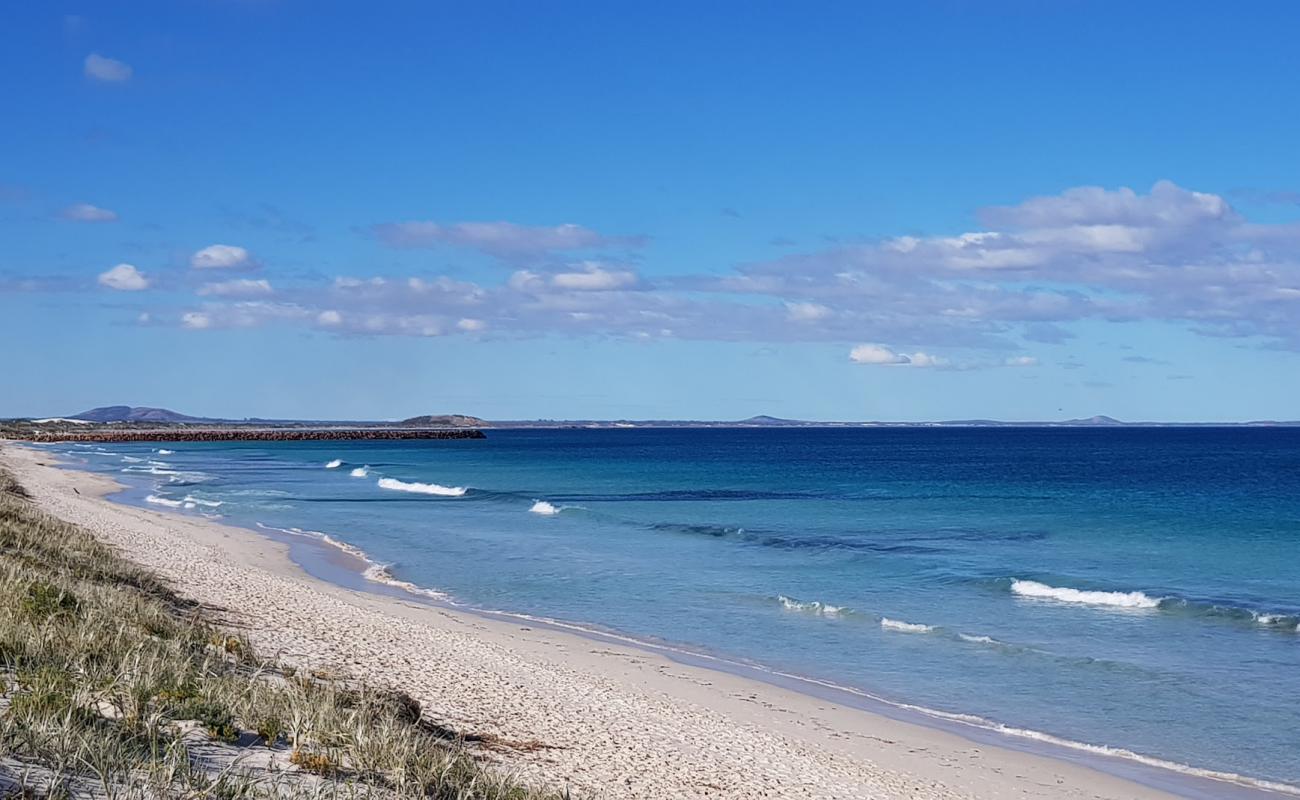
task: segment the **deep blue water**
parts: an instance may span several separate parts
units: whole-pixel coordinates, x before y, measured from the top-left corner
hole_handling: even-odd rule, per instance
[[[486,441],[229,443],[58,448],[137,487],[126,497],[180,505],[177,510],[221,515],[227,522],[320,532],[362,549],[396,576],[474,606],[532,614],[679,644],[869,691],[886,698],[1202,767],[1300,785],[1300,429],[904,429],[491,431]],[[380,487],[381,478],[413,484],[466,489],[459,497]]]

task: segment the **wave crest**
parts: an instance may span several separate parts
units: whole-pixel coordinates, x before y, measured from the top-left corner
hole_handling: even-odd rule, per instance
[[[934,626],[897,620],[886,617],[882,617],[880,623],[881,629],[909,633],[930,633],[936,630]]]
[[[1035,581],[1014,579],[1011,585],[1011,591],[1019,596],[1069,603],[1117,608],[1140,609],[1157,609],[1160,605],[1162,598],[1154,598],[1140,591],[1125,592],[1081,590],[1067,587],[1055,587]]]
[[[801,601],[780,594],[777,599],[785,610],[835,618],[851,612],[851,610],[841,606],[836,606],[816,601]]]
[[[465,487],[449,487],[432,483],[406,482],[391,478],[380,478],[377,482],[378,488],[415,493],[442,496],[456,497],[463,496],[467,491]]]
[[[562,511],[562,508],[556,506],[545,500],[535,500],[529,510],[531,513],[548,516],[557,515]]]
[[[335,469],[342,466],[343,462],[342,460],[337,458],[328,462],[324,465],[326,469]]]
[[[146,502],[172,508],[179,508],[183,506],[183,501],[171,499],[151,494],[145,498]]]
[[[351,477],[363,478],[368,476],[369,472],[368,464],[363,466],[352,469],[350,473]]]

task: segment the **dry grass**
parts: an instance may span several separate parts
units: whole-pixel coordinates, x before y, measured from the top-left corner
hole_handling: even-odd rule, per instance
[[[0,796],[28,797],[195,798],[334,798],[377,797],[477,800],[538,800],[561,797],[525,788],[475,760],[453,733],[423,720],[419,703],[404,695],[300,674],[260,660],[246,640],[216,628],[200,608],[176,594],[155,575],[122,558],[85,531],[36,509],[12,476],[0,470]]]

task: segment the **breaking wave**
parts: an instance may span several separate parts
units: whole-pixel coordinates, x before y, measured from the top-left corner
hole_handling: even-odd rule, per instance
[[[531,513],[548,516],[553,515],[558,515],[563,509],[543,500],[536,500],[529,509]]]
[[[223,501],[217,501],[200,498],[190,495],[186,495],[183,502],[188,504],[197,505],[213,508],[223,506]]]
[[[935,631],[935,626],[907,622],[893,619],[886,617],[882,617],[880,623],[881,629],[909,633],[930,633]]]
[[[415,493],[442,496],[456,497],[463,496],[468,490],[464,487],[449,487],[432,483],[406,482],[391,478],[380,478],[377,482],[378,488]]]
[[[151,494],[145,498],[146,502],[173,508],[179,508],[183,506],[183,501],[171,499]]]
[[[324,465],[326,469],[335,469],[341,467],[344,462],[340,459],[336,458],[328,462]]]
[[[182,474],[180,471],[151,464],[149,466],[141,467],[136,466],[126,467],[119,471],[126,473],[144,473],[162,476],[169,475],[178,475]]]
[[[1175,596],[1153,596],[1141,591],[1105,591],[1083,590],[1066,587],[1055,587],[1035,581],[1012,578],[1009,588],[1015,595],[1035,599],[1124,610],[1155,610],[1173,615],[1254,625],[1272,630],[1300,633],[1300,611],[1264,611],[1240,605],[1211,600],[1196,600]]]
[[[411,582],[398,579],[391,573],[391,566],[379,562],[370,557],[365,551],[322,532],[297,528],[280,528],[257,522],[259,528],[286,534],[306,537],[318,540],[365,563],[362,575],[368,581],[400,589],[416,595],[448,602],[450,596],[436,590],[419,586]]]
[[[153,451],[160,455],[169,455],[174,454],[175,451],[167,449],[157,449]]]
[[[1157,609],[1160,605],[1163,598],[1153,598],[1140,591],[1127,592],[1082,590],[1066,587],[1054,587],[1035,581],[1014,579],[1011,584],[1011,591],[1019,596],[1069,603],[1117,608],[1140,609]]]
[[[369,473],[369,469],[368,465],[364,465],[353,469],[349,472],[351,477],[362,478],[367,477]]]
[[[816,601],[801,601],[780,594],[777,599],[784,609],[788,611],[812,614],[820,616],[836,618],[852,612],[852,610],[842,606],[836,606]]]

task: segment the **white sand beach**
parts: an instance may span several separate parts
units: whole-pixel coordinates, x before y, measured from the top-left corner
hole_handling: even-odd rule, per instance
[[[873,798],[877,800],[978,798],[1090,798],[1096,800],[1153,800],[1175,796],[1083,766],[1025,752],[978,744],[950,732],[842,706],[742,676],[677,663],[657,653],[515,621],[489,618],[419,602],[338,587],[311,577],[289,559],[288,546],[249,531],[190,516],[114,504],[103,498],[118,486],[104,477],[57,468],[49,454],[5,443],[0,458],[48,512],[89,529],[130,558],[164,575],[181,593],[222,610],[225,621],[241,626],[263,653],[302,666],[332,670],[411,693],[437,721],[462,732],[493,735],[516,744],[484,754],[532,783],[571,788],[576,796],[611,798]]]

